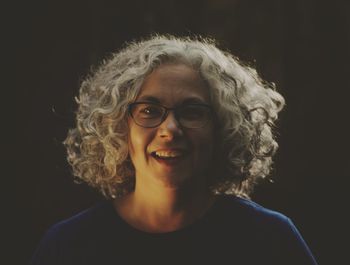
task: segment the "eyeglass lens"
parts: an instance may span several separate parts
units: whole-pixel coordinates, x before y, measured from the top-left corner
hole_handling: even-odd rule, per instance
[[[139,125],[143,127],[155,127],[161,124],[166,118],[168,110],[166,107],[157,104],[149,103],[134,103],[130,105],[130,113],[135,122]],[[202,104],[190,104],[188,105],[180,106],[174,109],[176,117],[181,126],[188,128],[199,128],[204,126],[210,120],[211,116],[211,110],[209,106]]]

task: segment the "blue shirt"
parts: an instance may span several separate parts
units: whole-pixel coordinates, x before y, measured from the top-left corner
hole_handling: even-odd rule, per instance
[[[153,234],[140,231],[130,226],[118,216],[110,201],[106,201],[99,204],[51,227],[41,241],[31,261],[31,265],[100,265],[167,264],[228,264],[251,265],[255,264],[278,265],[315,265],[316,263],[309,249],[290,219],[279,213],[265,208],[251,201],[233,196],[220,196],[212,207],[199,221],[175,232]]]

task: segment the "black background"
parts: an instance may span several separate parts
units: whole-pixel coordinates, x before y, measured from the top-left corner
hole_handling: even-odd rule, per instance
[[[84,185],[73,184],[71,173],[65,159],[65,151],[61,143],[64,139],[68,128],[74,125],[73,113],[75,109],[73,97],[77,94],[80,82],[90,68],[112,52],[121,48],[123,43],[155,32],[179,35],[200,34],[216,38],[223,48],[229,49],[232,53],[256,66],[260,74],[269,81],[274,81],[288,104],[280,116],[278,141],[280,145],[273,174],[274,184],[263,183],[257,190],[254,199],[265,206],[279,211],[291,217],[315,255],[320,264],[342,264],[345,260],[347,234],[345,218],[349,208],[346,202],[349,180],[349,114],[350,1],[275,0],[137,1],[78,0],[69,2],[57,1],[13,3],[5,17],[4,25],[9,35],[2,42],[10,45],[4,51],[5,57],[10,59],[6,69],[11,69],[10,84],[2,89],[3,125],[7,123],[4,152],[9,170],[4,173],[4,179],[10,179],[15,182],[3,188],[10,193],[3,202],[10,207],[5,219],[10,223],[8,242],[11,264],[26,264],[44,232],[50,225],[75,213],[101,199],[100,195]]]

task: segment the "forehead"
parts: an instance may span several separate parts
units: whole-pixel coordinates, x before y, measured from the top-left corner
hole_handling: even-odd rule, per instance
[[[138,101],[146,100],[147,101],[157,101],[160,103],[168,105],[173,105],[188,101],[200,102],[210,104],[210,98],[208,87],[196,70],[184,64],[165,64],[167,65],[162,65],[154,70],[149,76],[147,76],[142,86],[139,94],[137,98]]]

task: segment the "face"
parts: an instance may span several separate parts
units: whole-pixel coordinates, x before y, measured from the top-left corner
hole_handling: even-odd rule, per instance
[[[129,128],[129,151],[131,159],[135,168],[136,178],[136,182],[145,183],[150,182],[171,187],[178,187],[192,181],[200,181],[204,183],[210,169],[213,157],[214,128],[211,119],[203,128],[191,129],[183,128],[176,119],[173,111],[170,111],[166,119],[158,126],[154,128],[145,128],[137,125],[130,116],[128,120]],[[145,80],[137,97],[136,102],[145,102],[158,103],[166,107],[171,108],[190,103],[201,103],[210,105],[210,98],[208,88],[202,80],[197,72],[188,66],[180,64],[170,64],[168,65],[163,65],[153,71]]]

